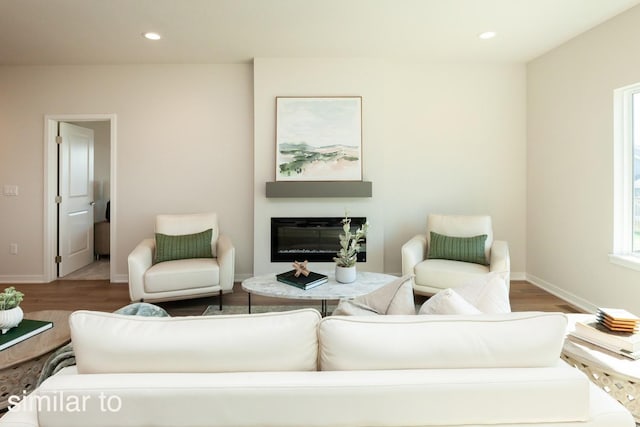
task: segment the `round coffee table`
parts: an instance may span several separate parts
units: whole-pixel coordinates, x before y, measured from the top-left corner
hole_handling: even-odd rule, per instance
[[[335,272],[327,270],[313,270],[317,272],[328,276],[328,282],[311,289],[305,290],[277,281],[275,274],[261,275],[244,280],[241,285],[248,294],[248,310],[251,314],[251,294],[270,297],[301,300],[321,300],[321,312],[323,316],[327,316],[327,300],[338,300],[342,298],[351,298],[367,294],[389,283],[398,277],[381,273],[358,271],[356,281],[346,284],[335,281]]]
[[[68,319],[72,311],[50,310],[25,313],[24,317],[28,319],[49,321],[53,321],[53,327],[10,347],[0,351],[0,410],[6,409],[8,405],[8,399],[14,395],[21,396],[25,393],[30,393],[35,387],[44,364],[50,355],[57,349],[70,341],[70,331]]]

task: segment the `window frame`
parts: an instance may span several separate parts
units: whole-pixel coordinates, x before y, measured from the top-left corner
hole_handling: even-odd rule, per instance
[[[611,262],[622,266],[640,271],[640,251],[633,253],[633,222],[634,190],[633,170],[634,154],[633,138],[634,134],[633,121],[633,96],[640,92],[640,82],[614,90],[614,115],[613,119],[614,131],[614,173],[613,180],[614,186],[613,191],[614,199],[613,250],[609,257]]]

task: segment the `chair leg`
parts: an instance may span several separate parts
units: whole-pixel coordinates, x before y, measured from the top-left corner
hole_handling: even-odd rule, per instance
[[[220,311],[222,311],[223,305],[222,300],[223,296],[223,292],[221,289],[219,292],[219,307]]]

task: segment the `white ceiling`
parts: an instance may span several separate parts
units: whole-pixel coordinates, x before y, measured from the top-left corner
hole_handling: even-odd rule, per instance
[[[0,65],[39,64],[206,63],[224,63],[247,62],[256,57],[356,57],[405,58],[413,60],[526,62],[637,4],[640,0],[0,0]],[[140,37],[143,31],[157,31],[163,35],[163,40],[152,42]],[[487,30],[499,32],[497,37],[486,42],[476,36]]]

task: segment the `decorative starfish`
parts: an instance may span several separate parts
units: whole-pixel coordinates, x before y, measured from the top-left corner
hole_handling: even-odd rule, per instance
[[[295,268],[295,274],[294,272],[295,277],[299,277],[302,273],[306,278],[310,273],[307,266],[308,261],[306,260],[302,262],[300,262],[294,261],[293,266],[294,270]]]

